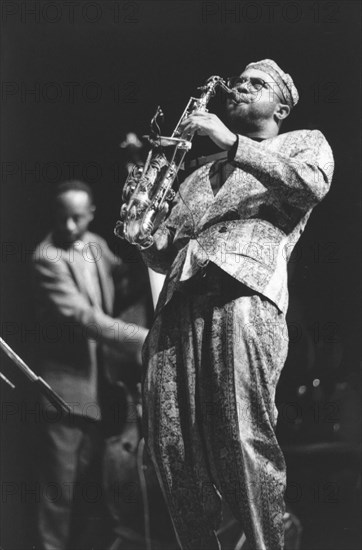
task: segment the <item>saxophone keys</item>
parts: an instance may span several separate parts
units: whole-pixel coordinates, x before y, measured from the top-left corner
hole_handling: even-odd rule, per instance
[[[114,228],[114,234],[119,238],[124,239],[124,225],[122,221],[118,220]]]
[[[121,220],[125,220],[127,215],[127,205],[125,204],[124,203],[121,207],[120,212],[120,216]]]
[[[166,196],[166,200],[171,201],[173,201],[176,195],[176,192],[172,189],[170,189],[167,194]]]

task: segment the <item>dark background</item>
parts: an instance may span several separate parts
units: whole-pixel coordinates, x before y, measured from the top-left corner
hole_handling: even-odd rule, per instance
[[[278,390],[279,434],[289,464],[289,487],[286,500],[303,525],[303,550],[351,550],[359,547],[359,405],[360,265],[359,261],[360,137],[360,3],[356,1],[277,1],[75,2],[2,2],[1,132],[1,258],[2,336],[33,368],[39,336],[34,325],[30,282],[30,254],[49,227],[49,196],[54,183],[74,177],[88,181],[96,192],[97,214],[93,227],[131,266],[136,276],[143,268],[136,252],[112,236],[121,201],[125,159],[119,145],[129,130],[141,135],[148,132],[149,121],[159,103],[166,114],[164,133],[171,132],[191,95],[198,95],[196,88],[211,74],[226,76],[240,73],[248,62],[272,57],[287,72],[291,73],[302,98],[282,131],[304,128],[318,128],[324,133],[334,152],[336,167],[331,191],[321,205],[316,208],[291,261],[289,325],[291,338],[290,353]],[[36,497],[23,491],[31,487],[30,456],[37,454],[28,435],[33,418],[25,411],[29,401],[27,386],[20,381],[13,392],[2,384],[2,548],[18,550],[32,547],[31,520]],[[206,138],[196,138],[191,156],[216,151]],[[209,107],[222,115],[222,99],[219,95]]]

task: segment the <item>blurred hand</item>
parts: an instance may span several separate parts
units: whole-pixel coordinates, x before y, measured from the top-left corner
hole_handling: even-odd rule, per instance
[[[138,364],[138,365],[142,366],[142,349],[146,338],[148,334],[148,330],[143,327],[138,326],[139,332],[137,345],[136,343],[136,360]]]
[[[142,349],[143,345],[149,331],[145,328],[135,324],[127,324],[126,335],[124,339],[123,338],[118,340],[118,344],[117,346],[120,351],[130,356],[138,365],[142,365]]]

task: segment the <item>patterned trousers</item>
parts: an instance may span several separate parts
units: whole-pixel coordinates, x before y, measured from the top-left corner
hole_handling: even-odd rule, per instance
[[[271,302],[241,286],[236,297],[224,292],[224,298],[205,294],[194,295],[176,292],[171,301],[156,318],[144,346],[145,369],[143,384],[143,400],[144,436],[169,508],[179,542],[183,550],[216,550],[220,548],[216,533],[221,521],[221,498],[226,501],[245,532],[249,546],[254,550],[282,550],[284,541],[283,526],[285,479],[285,461],[274,432],[277,416],[274,400],[276,385],[287,355],[288,341],[285,317]]]

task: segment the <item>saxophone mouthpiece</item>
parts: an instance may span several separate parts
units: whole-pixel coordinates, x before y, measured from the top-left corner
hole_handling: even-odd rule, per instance
[[[230,90],[230,92],[228,92],[228,94],[232,100],[236,103],[240,103],[245,102],[243,95],[235,90]]]

